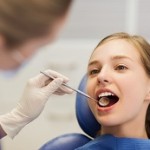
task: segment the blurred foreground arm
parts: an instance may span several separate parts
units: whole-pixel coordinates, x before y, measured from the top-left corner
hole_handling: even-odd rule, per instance
[[[68,82],[68,78],[54,71],[50,70],[46,70],[45,73],[54,77],[55,78],[52,82],[49,78],[42,74],[40,74],[37,76],[33,78],[32,78],[28,81],[23,93],[21,100],[18,103],[17,107],[15,108],[10,112],[4,115],[0,116],[0,126],[1,124],[0,131],[0,138],[5,137],[3,136],[7,135],[12,138],[14,138],[19,132],[23,127],[33,120],[38,117],[44,108],[45,105],[51,94],[53,94],[62,95],[67,93],[68,94],[72,93],[72,90],[69,89],[63,86],[62,83],[64,83]]]

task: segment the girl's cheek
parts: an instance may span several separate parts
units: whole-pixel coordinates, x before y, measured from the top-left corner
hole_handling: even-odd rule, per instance
[[[91,94],[94,88],[94,86],[91,82],[87,82],[87,86],[86,90],[88,94]]]

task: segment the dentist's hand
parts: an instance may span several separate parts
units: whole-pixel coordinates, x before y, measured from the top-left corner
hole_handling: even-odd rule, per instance
[[[54,77],[55,79],[51,81],[48,77],[42,74],[37,75],[36,77],[32,78],[28,81],[23,93],[23,95],[16,108],[13,109],[10,113],[0,116],[0,124],[5,132],[6,132],[6,134],[12,138],[26,125],[40,115],[40,114],[44,108],[45,105],[51,94],[63,95],[64,94],[71,94],[72,92],[73,91],[63,86],[62,83],[64,83],[68,82],[68,78],[54,71],[50,70],[46,70],[45,73]]]

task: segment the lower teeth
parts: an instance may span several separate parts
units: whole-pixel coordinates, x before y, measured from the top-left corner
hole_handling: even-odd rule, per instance
[[[101,97],[98,102],[98,105],[103,107],[107,106],[110,102],[109,98],[105,97]]]

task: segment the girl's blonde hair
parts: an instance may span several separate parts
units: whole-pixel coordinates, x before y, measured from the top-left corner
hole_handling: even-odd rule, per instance
[[[52,29],[53,23],[59,18],[64,15],[67,11],[70,5],[72,0],[0,0],[0,35],[2,35],[6,41],[7,46],[12,47],[17,46],[23,43],[27,40],[31,38],[39,37],[48,34]]]
[[[98,44],[95,49],[105,43],[111,40],[118,39],[123,39],[127,41],[131,44],[139,51],[140,57],[141,60],[144,68],[148,76],[150,77],[150,44],[141,36],[135,35],[131,35],[127,33],[121,32],[120,33],[116,33],[108,36],[101,40]],[[149,104],[147,111],[145,123],[145,126],[148,137],[150,138],[150,106]]]

